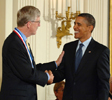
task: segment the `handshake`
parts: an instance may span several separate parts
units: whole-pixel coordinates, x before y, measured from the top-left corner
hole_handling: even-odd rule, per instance
[[[50,78],[47,83],[48,84],[52,84],[53,83],[54,75],[53,75],[51,70],[47,71],[46,69],[45,73],[48,73]]]
[[[47,71],[49,70],[46,70],[45,73],[48,73],[50,77],[50,78],[47,83],[48,84],[52,84],[53,83],[54,75],[53,75],[51,70]],[[57,60],[55,61],[57,65],[58,66],[59,66],[61,62],[64,55],[64,51],[62,51],[62,52],[59,56]]]

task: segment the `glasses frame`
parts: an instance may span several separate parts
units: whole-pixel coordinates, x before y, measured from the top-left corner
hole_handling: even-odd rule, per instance
[[[40,24],[40,21],[30,21],[33,22]]]

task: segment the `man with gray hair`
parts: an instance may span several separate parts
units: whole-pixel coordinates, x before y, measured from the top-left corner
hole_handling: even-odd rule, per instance
[[[63,51],[62,53],[56,61],[51,62],[43,64],[35,64],[34,58],[30,48],[28,48],[26,41],[27,38],[32,35],[35,35],[37,30],[40,25],[40,10],[33,6],[25,6],[18,11],[17,16],[17,28],[14,29],[12,33],[8,36],[4,42],[2,51],[3,67],[2,65],[3,70],[3,74],[1,92],[1,100],[37,100],[36,85],[37,84],[41,86],[45,86],[47,84],[51,84],[53,81],[54,76],[53,75],[51,71],[55,70],[60,63],[64,53]]]

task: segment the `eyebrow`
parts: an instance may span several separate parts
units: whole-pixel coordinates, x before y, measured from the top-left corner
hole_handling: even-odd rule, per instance
[[[79,25],[80,25],[82,24],[78,22],[77,23]],[[76,24],[76,22],[74,22],[74,26]]]

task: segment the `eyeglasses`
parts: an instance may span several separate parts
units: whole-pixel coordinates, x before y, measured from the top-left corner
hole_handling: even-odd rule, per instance
[[[40,21],[30,21],[33,22],[40,24]]]

